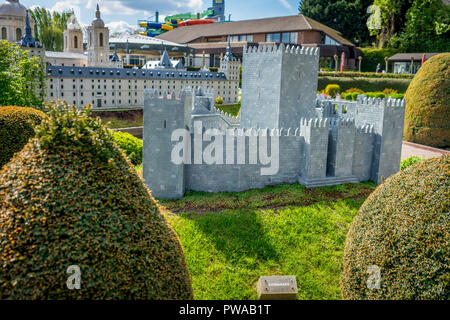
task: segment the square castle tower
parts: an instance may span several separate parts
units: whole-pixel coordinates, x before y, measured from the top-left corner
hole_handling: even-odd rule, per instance
[[[185,88],[180,96],[148,89],[145,93],[144,122],[144,179],[156,198],[181,198],[187,190],[210,192],[236,192],[283,183],[300,183],[309,188],[346,183],[356,183],[370,180],[379,183],[399,171],[400,164],[405,104],[405,100],[385,99],[370,99],[361,95],[356,102],[324,99],[317,95],[319,48],[280,47],[245,48],[243,59],[242,105],[240,118],[233,117],[215,108],[213,92],[199,88]],[[215,149],[216,162],[205,163],[196,161],[200,153],[210,148],[211,128],[225,133],[221,148]],[[269,175],[261,174],[267,166],[256,161],[261,154],[261,148],[269,148],[273,156],[273,140],[278,143],[278,171]],[[186,150],[192,150],[192,154],[183,154],[183,163],[173,162],[173,153],[181,141]],[[182,140],[173,139],[173,134],[178,128],[186,131]],[[249,146],[261,137],[266,142],[255,150]],[[195,140],[202,136],[200,146]],[[216,159],[227,159],[226,163]]]

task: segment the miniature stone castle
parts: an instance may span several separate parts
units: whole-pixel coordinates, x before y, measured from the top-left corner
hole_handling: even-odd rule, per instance
[[[187,190],[210,192],[236,192],[284,183],[300,183],[309,188],[347,183],[355,183],[371,180],[379,184],[399,170],[405,107],[405,101],[390,99],[370,99],[361,95],[356,102],[329,100],[317,96],[317,88],[319,55],[318,48],[286,47],[282,44],[278,47],[244,48],[243,61],[242,105],[240,118],[230,116],[214,107],[214,94],[211,90],[185,88],[180,95],[149,90],[145,90],[144,125],[144,178],[155,198],[181,198]],[[270,150],[276,170],[268,175],[263,173],[268,167],[267,156]],[[213,161],[201,162],[202,152],[213,154]],[[183,162],[173,161],[179,151],[181,143]],[[213,132],[225,132],[224,139],[220,139]],[[185,130],[186,134],[174,135],[177,129]],[[257,150],[249,147],[259,141]],[[278,158],[273,157],[277,150]]]

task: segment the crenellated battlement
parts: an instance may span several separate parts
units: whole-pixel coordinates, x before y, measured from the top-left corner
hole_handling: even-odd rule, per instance
[[[355,120],[352,118],[348,118],[344,119],[331,119],[330,122],[330,126],[334,127],[343,128],[348,128],[355,127]]]
[[[364,125],[362,126],[358,126],[356,127],[356,131],[357,133],[370,134],[374,134],[374,126],[372,125]]]
[[[358,95],[357,99],[357,103],[361,105],[365,105],[379,107],[399,107],[404,108],[406,105],[406,101],[403,99],[394,99],[390,97],[386,99],[387,98],[380,98],[368,97],[364,95]]]
[[[156,89],[145,90],[146,97],[147,97],[152,100],[157,100],[155,99],[162,100],[166,100],[170,101],[177,100],[182,100],[183,96],[183,93],[177,95],[174,91],[160,91]]]
[[[312,119],[302,118],[300,121],[300,125],[303,127],[322,128],[328,128],[330,124],[330,120],[327,118],[316,118]]]

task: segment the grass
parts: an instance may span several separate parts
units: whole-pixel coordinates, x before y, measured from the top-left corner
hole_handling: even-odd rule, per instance
[[[185,252],[187,264],[192,278],[195,299],[238,299],[256,299],[256,283],[261,275],[296,275],[299,289],[298,299],[340,299],[339,281],[341,272],[341,262],[346,234],[353,219],[363,202],[374,189],[374,184],[350,184],[309,190],[300,185],[283,185],[239,193],[225,193],[213,194],[189,191],[183,199],[160,201],[162,211],[178,234]]]
[[[139,127],[143,126],[143,118],[141,117],[131,120],[123,120],[111,117],[112,118],[102,118],[102,122],[104,123],[108,123],[109,121],[108,127],[112,129],[122,128],[135,127]]]
[[[216,105],[216,108],[221,110],[231,115],[236,116],[237,116],[240,110],[241,106],[238,104],[234,104],[230,105]]]

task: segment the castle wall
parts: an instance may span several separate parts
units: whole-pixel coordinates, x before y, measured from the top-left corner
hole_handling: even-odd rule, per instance
[[[145,93],[144,119],[143,156],[143,176],[147,185],[152,192],[153,196],[157,198],[179,198],[183,196],[185,192],[184,179],[184,165],[177,165],[171,161],[171,153],[177,142],[172,142],[171,138],[174,128],[184,128],[184,100],[176,99],[175,95],[168,97],[159,97],[158,93],[147,91]]]
[[[367,181],[371,179],[372,165],[373,154],[374,146],[374,140],[375,136],[373,132],[373,127],[368,125],[364,126],[358,127],[355,134],[354,148],[352,164],[352,174],[357,177],[361,181]]]
[[[341,120],[335,120],[331,121],[330,126],[328,145],[327,174],[328,176],[343,177],[352,175],[352,168],[354,152],[355,134],[356,128],[353,119],[345,119]]]
[[[403,139],[404,120],[405,112],[405,102],[398,100],[388,100],[386,102],[383,123],[382,139],[380,145],[380,160],[378,166],[378,173],[373,180],[378,183],[382,183],[384,179],[388,178],[399,171],[400,168],[402,143]]]
[[[225,163],[230,150],[232,150],[233,159],[235,164],[194,164],[186,165],[186,190],[202,191],[207,192],[238,192],[250,189],[256,189],[283,183],[293,183],[297,182],[300,168],[302,161],[302,137],[293,135],[283,136],[278,137],[279,141],[279,171],[273,175],[261,175],[261,169],[269,166],[261,164],[259,160],[256,163],[250,160],[250,152],[248,147],[251,137],[247,136],[241,136],[245,141],[246,149],[240,149],[238,143],[238,137],[234,137],[234,143],[227,148],[227,142],[224,138],[223,145],[223,158]],[[268,144],[269,156],[271,153],[271,142],[269,139]],[[203,141],[203,151],[210,142]],[[242,159],[245,154],[245,163],[241,163],[238,159]],[[192,145],[194,145],[194,137],[192,136]],[[192,163],[194,163],[194,154],[192,157]],[[257,151],[259,154],[259,147]]]
[[[328,143],[329,135],[329,119],[312,119],[310,120],[302,119],[300,126],[300,134],[304,139],[303,157],[304,161],[302,163],[301,177],[304,179],[325,178],[327,170]]]

